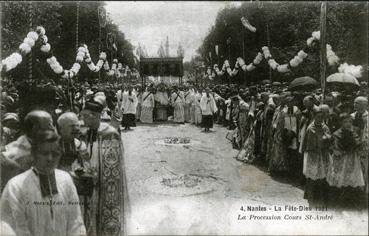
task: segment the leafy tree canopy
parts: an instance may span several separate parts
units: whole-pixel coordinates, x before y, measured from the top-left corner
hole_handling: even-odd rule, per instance
[[[222,64],[225,59],[229,59],[232,67],[237,57],[243,57],[247,64],[251,62],[263,46],[269,46],[272,54],[276,61],[281,64],[287,63],[291,59],[306,45],[306,39],[310,37],[312,32],[320,29],[320,3],[308,2],[266,2],[262,3],[246,2],[239,7],[227,7],[219,11],[213,26],[209,31],[198,51],[203,61],[208,65],[217,63]],[[367,2],[327,2],[327,43],[331,45],[334,51],[340,59],[340,63],[347,62],[348,64],[361,65],[365,68],[362,79],[367,80],[368,51],[367,32],[368,17],[367,10]],[[290,73],[286,74],[271,71],[264,60],[254,71],[238,73],[234,80],[240,82],[255,82],[270,78],[275,81],[289,81],[294,78],[302,76],[309,76],[319,79],[319,46],[309,54],[306,60]],[[255,33],[251,32],[244,28],[240,20],[242,16],[246,17],[253,26],[257,29]],[[328,67],[327,75],[337,72],[337,66]],[[215,45],[219,45],[219,57],[215,53]],[[227,38],[232,40],[228,49]],[[211,51],[212,58],[208,58]],[[267,26],[269,31],[267,35]]]

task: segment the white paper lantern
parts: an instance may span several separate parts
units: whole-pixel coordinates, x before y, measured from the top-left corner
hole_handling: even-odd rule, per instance
[[[83,58],[85,56],[85,52],[83,52],[79,51],[77,54],[77,56],[79,56]]]
[[[306,53],[302,50],[301,49],[298,53],[298,56],[303,59],[304,59],[309,55]]]
[[[298,65],[297,61],[296,61],[294,57],[291,61],[290,59],[290,63],[291,67],[297,67]]]
[[[102,59],[98,61],[96,66],[100,68],[103,66],[103,60]]]
[[[92,71],[94,71],[96,68],[94,64],[93,63],[89,63],[88,65],[87,63],[88,68]]]
[[[314,41],[314,38],[311,37],[307,39],[307,45],[310,46],[311,46],[313,41]]]
[[[86,52],[86,49],[83,47],[79,47],[78,50],[78,52],[84,52],[82,53]]]
[[[248,64],[250,65],[247,65],[246,69],[247,71],[251,71],[255,69],[256,67],[252,64]]]
[[[320,40],[320,31],[315,31],[312,33],[312,37],[317,40]]]
[[[288,65],[286,64],[284,64],[277,67],[278,72],[285,73],[289,72]]]
[[[227,60],[226,59],[224,63],[225,67],[230,67],[229,61]]]
[[[102,60],[105,60],[106,58],[106,53],[105,52],[101,52],[100,55],[100,57],[98,57]]]
[[[76,59],[76,61],[80,63],[83,62],[83,57],[81,56],[77,56]]]
[[[35,40],[34,40],[31,38],[26,37],[23,42],[26,43],[31,47],[33,47],[35,44]]]
[[[244,64],[245,66],[245,61],[240,57],[238,57],[237,60],[238,64],[242,67]]]
[[[23,44],[20,44],[19,48],[21,52],[27,54],[31,52],[31,46],[30,48],[29,44],[25,43],[21,43]]]
[[[57,61],[56,57],[54,56],[53,55],[50,59],[51,64],[58,62]]]
[[[36,32],[32,31],[28,33],[27,36],[29,38],[33,39],[35,42],[37,40],[39,36],[38,35]]]
[[[42,36],[43,43],[47,43],[48,41],[48,37],[45,35]]]
[[[45,53],[49,52],[51,48],[50,44],[47,43],[47,44],[41,46],[40,50],[43,52],[45,52]]]
[[[56,74],[61,74],[63,71],[63,67],[59,65],[59,66],[56,67],[54,71]]]
[[[40,35],[44,35],[46,32],[44,28],[45,27],[39,26],[37,26],[36,30],[38,31]]]

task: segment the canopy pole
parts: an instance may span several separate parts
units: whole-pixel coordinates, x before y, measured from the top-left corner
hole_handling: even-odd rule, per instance
[[[322,95],[323,95],[321,103],[323,103],[325,99],[326,91],[326,15],[327,7],[326,2],[322,2],[321,6],[320,25],[320,73],[321,87],[322,91]]]
[[[227,40],[228,54],[228,61],[230,65],[231,63],[231,51],[230,47],[231,43],[231,38],[230,36]],[[227,82],[228,80],[228,86],[230,86],[230,83],[231,77],[227,72],[226,70]]]
[[[245,57],[245,31],[243,27],[242,28],[242,44],[243,50],[242,48],[243,55],[243,59],[246,60]],[[246,70],[244,73],[244,82],[242,83],[246,83]]]
[[[269,28],[269,24],[267,21],[266,25],[267,41],[268,48],[270,48],[270,33]],[[270,66],[268,66],[269,70],[269,79],[271,83],[272,81],[272,70]]]
[[[32,69],[33,64],[33,60],[32,51],[29,53],[28,60],[28,77],[30,81],[30,82],[34,82],[32,81],[33,75],[33,67]],[[29,27],[30,31],[32,31],[33,25],[33,9],[32,2],[30,2],[29,9]]]

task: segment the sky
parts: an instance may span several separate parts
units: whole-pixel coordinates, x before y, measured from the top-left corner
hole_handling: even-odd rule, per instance
[[[185,54],[184,61],[190,61],[192,56],[196,55],[196,50],[200,47],[202,42],[212,25],[214,25],[216,17],[218,11],[229,5],[239,6],[243,2],[195,2],[185,1],[165,2],[167,1],[139,2],[130,1],[128,2],[106,2],[106,7],[107,13],[114,23],[118,25],[120,30],[125,34],[127,38],[133,46],[137,47],[139,43],[145,47],[149,56],[156,56],[161,43],[165,43],[167,35],[169,39],[170,49],[170,55],[176,56],[179,43],[181,43]]]

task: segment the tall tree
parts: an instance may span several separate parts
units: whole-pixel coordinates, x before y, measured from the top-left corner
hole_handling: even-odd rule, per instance
[[[209,50],[214,55],[214,45],[219,45],[220,56],[216,58],[217,62],[222,64],[228,57],[228,50],[227,39],[231,37],[230,53],[232,67],[235,63],[236,58],[243,55],[242,48],[242,31],[244,30],[245,38],[245,63],[250,63],[263,46],[268,45],[267,24],[269,29],[269,48],[276,61],[281,64],[286,63],[295,56],[298,51],[306,46],[306,39],[310,37],[312,32],[319,30],[320,10],[320,4],[312,2],[288,2],[266,2],[261,5],[255,2],[246,2],[238,7],[227,7],[218,12],[214,25],[208,33],[198,51],[205,62],[209,63]],[[346,62],[350,64],[362,65],[367,69],[368,61],[368,51],[367,34],[368,16],[367,12],[368,4],[364,2],[347,3],[343,2],[329,2],[327,12],[327,43],[331,45],[336,54],[340,57],[341,63]],[[288,81],[294,78],[307,75],[319,79],[319,51],[317,47],[309,53],[308,58],[298,67],[293,69],[291,73],[284,74],[272,71],[272,79],[278,81]],[[247,73],[247,80],[255,82],[269,77],[269,66],[264,61],[252,72],[239,72],[233,81],[243,81],[243,73]],[[250,32],[243,29],[240,19],[242,15],[246,17],[253,26],[257,29],[255,33]],[[337,72],[337,66],[328,68],[328,74]],[[367,80],[367,71],[364,72],[362,80]]]

